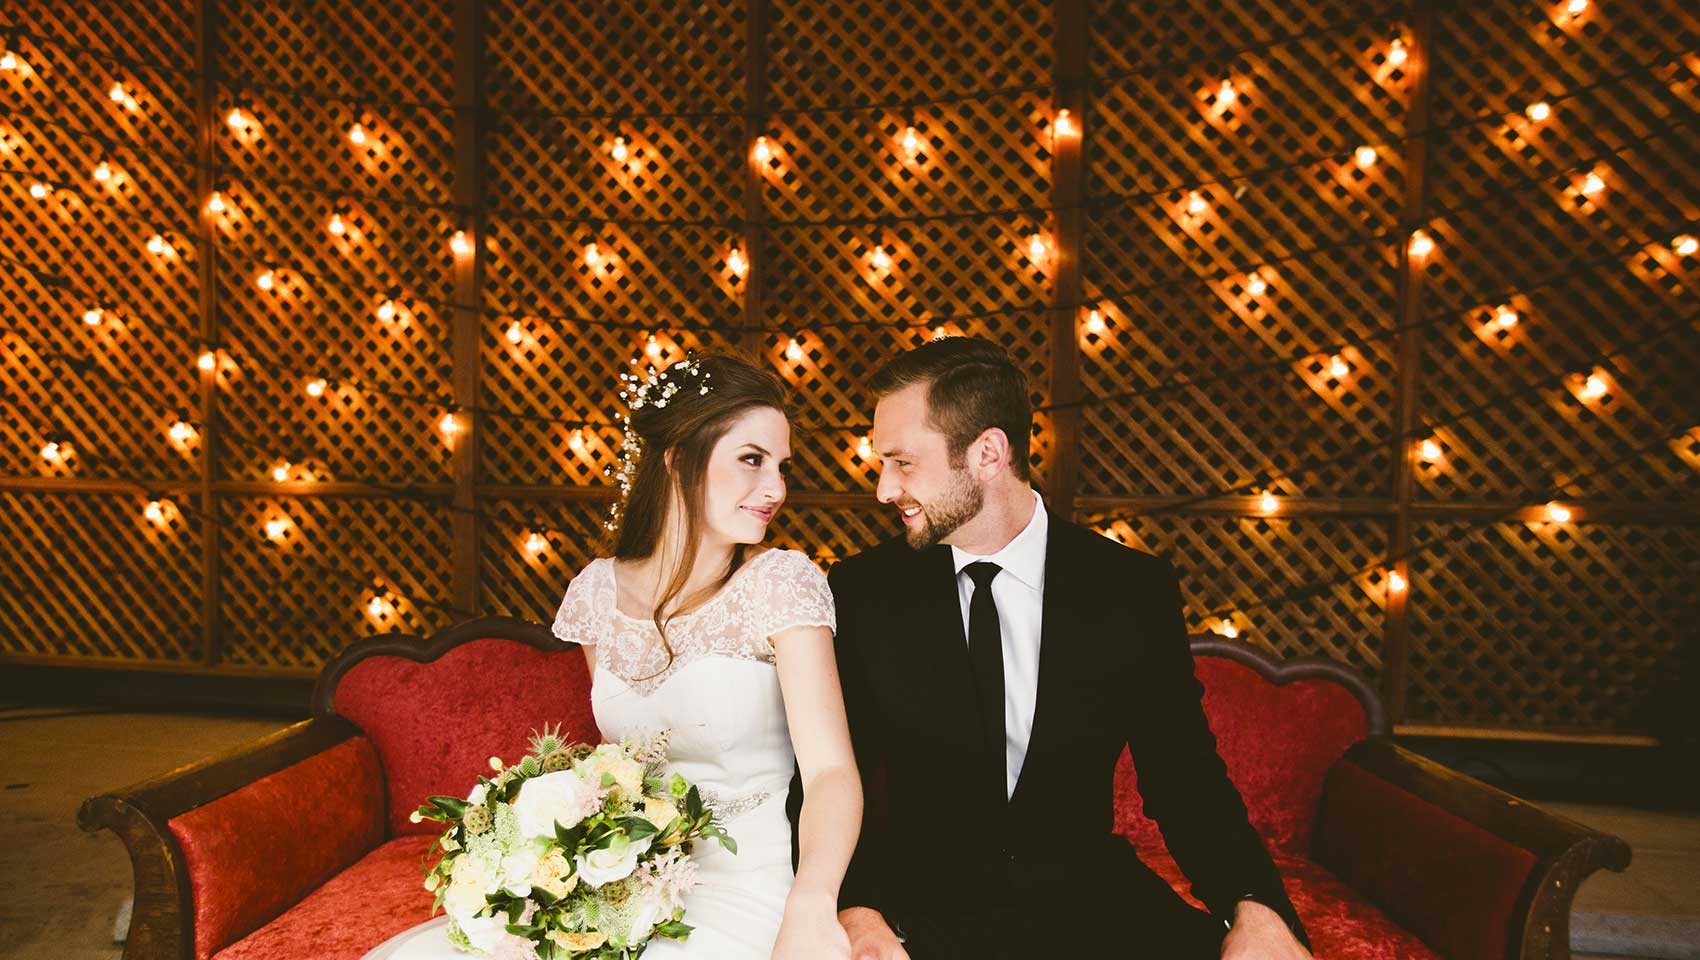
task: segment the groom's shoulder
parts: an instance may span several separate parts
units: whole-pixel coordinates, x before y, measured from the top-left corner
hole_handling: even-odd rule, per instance
[[[1087,562],[1090,569],[1150,575],[1160,575],[1171,569],[1170,561],[1159,555],[1128,545],[1090,528],[1068,521],[1059,521],[1052,526],[1051,534],[1063,538],[1067,552]]]
[[[917,552],[909,547],[902,536],[899,535],[839,560],[830,569],[830,577],[834,583],[847,584],[861,582],[883,576],[898,575],[913,562]]]

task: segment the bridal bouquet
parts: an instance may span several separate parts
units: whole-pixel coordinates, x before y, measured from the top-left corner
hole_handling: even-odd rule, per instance
[[[425,886],[450,917],[449,938],[458,949],[497,960],[636,960],[653,937],[686,940],[692,928],[683,922],[683,897],[696,884],[696,866],[690,857],[691,841],[710,837],[735,854],[737,844],[720,828],[696,788],[677,775],[663,779],[668,737],[664,733],[646,742],[593,745],[565,742],[558,731],[547,728],[531,738],[529,754],[511,767],[492,756],[493,778],[482,777],[466,799],[432,796],[410,816],[413,821],[433,820],[449,825],[432,849],[443,856],[426,870]]]

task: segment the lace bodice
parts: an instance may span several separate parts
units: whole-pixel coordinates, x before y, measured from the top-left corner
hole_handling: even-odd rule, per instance
[[[667,639],[675,654],[670,664],[652,620],[627,615],[618,609],[614,562],[607,557],[591,561],[570,583],[553,625],[555,635],[565,641],[595,646],[596,664],[641,694],[651,693],[681,669],[697,659],[714,656],[767,663],[775,661],[770,637],[792,626],[819,625],[836,630],[834,604],[825,577],[806,555],[794,550],[768,549],[748,560],[716,594],[691,611],[669,621]]]

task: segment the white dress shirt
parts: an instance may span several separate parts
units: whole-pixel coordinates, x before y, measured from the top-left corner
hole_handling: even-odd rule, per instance
[[[1040,495],[1034,490],[1035,508],[1029,523],[1004,547],[990,556],[975,556],[953,545],[952,549],[964,634],[968,632],[970,605],[976,585],[962,570],[971,563],[988,561],[1002,568],[990,585],[998,613],[1004,673],[1004,728],[1006,735],[1006,795],[1012,795],[1021,771],[1030,741],[1036,702],[1048,531],[1047,513]]]

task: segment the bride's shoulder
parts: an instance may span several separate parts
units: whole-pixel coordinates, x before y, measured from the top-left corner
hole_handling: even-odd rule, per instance
[[[824,575],[809,554],[793,549],[772,547],[759,550],[744,562],[751,567],[752,580],[767,582],[803,579],[803,580],[824,579]]]

